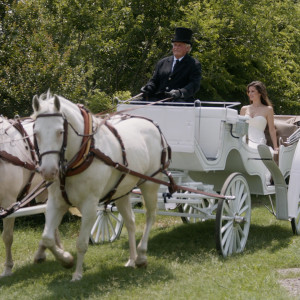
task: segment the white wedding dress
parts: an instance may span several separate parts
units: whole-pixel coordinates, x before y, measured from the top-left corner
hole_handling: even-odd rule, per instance
[[[263,116],[256,116],[252,118],[250,117],[248,121],[249,125],[248,134],[248,143],[249,147],[253,148],[257,148],[257,145],[262,144],[266,144],[266,139],[265,134],[264,132],[267,125],[267,121],[265,117]]]
[[[249,147],[257,149],[258,144],[266,144],[266,139],[265,134],[264,132],[267,125],[267,119],[263,116],[256,116],[252,118],[250,116],[248,122],[249,123],[248,134],[248,143]],[[265,172],[266,180],[266,184],[269,185],[271,184],[271,174],[267,168],[266,169],[266,174]],[[274,154],[274,150],[270,147],[269,147],[272,154],[273,156]]]

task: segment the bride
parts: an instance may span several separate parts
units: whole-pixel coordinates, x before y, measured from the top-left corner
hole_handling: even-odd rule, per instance
[[[271,139],[275,153],[278,152],[278,146],[275,127],[274,122],[274,111],[271,102],[268,97],[265,85],[259,81],[254,81],[247,85],[247,93],[250,101],[250,105],[244,106],[241,108],[240,115],[244,115],[249,116],[248,145],[253,148],[257,148],[257,144],[266,144],[266,139],[264,131],[267,125],[268,127]]]

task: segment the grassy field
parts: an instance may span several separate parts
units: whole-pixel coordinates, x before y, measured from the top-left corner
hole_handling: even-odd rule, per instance
[[[13,276],[0,279],[0,299],[150,299],[293,299],[277,281],[285,276],[278,273],[279,269],[300,267],[300,237],[293,235],[290,222],[277,220],[263,205],[265,198],[254,198],[249,238],[244,252],[225,259],[219,256],[215,248],[215,221],[193,224],[183,224],[180,218],[159,216],[150,236],[148,254],[149,264],[146,269],[128,269],[124,267],[128,257],[127,231],[123,229],[120,239],[112,243],[90,246],[85,258],[84,278],[79,282],[70,282],[74,269],[63,269],[49,252],[46,263],[38,265],[33,264],[33,259],[43,228],[43,215],[17,219],[13,250],[15,264]],[[60,228],[65,249],[76,255],[75,248],[80,222],[79,217],[67,216]],[[142,233],[144,216],[140,214],[137,217],[137,239],[139,240]],[[1,248],[1,269],[4,261],[4,247],[2,243]],[[292,276],[300,277],[300,273]]]

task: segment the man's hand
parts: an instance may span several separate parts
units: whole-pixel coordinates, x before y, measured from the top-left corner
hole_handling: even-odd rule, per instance
[[[144,85],[141,89],[141,93],[142,92],[144,96],[146,96],[150,93],[152,92],[152,88],[151,87],[146,85],[145,87]]]
[[[181,97],[181,95],[182,95],[180,90],[176,90],[174,89],[169,92],[165,92],[165,95],[168,97],[172,97],[170,98],[177,99]]]

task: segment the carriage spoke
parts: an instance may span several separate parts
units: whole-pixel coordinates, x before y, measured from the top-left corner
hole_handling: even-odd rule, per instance
[[[231,209],[230,205],[226,200],[224,203],[224,211],[226,211],[226,215],[231,216],[233,216],[233,213]]]
[[[245,234],[240,225],[238,223],[237,227],[238,231],[240,237],[243,238],[245,237]]]
[[[105,234],[107,226],[107,223],[106,218],[103,218],[103,228],[101,234],[102,232],[101,237],[101,241],[104,242],[105,240]]]
[[[226,224],[226,225],[221,228],[221,233],[224,233],[228,228],[229,227],[233,225],[233,219],[232,221],[228,221]]]
[[[244,208],[239,211],[239,215],[241,215],[250,208],[248,207],[250,206],[246,205],[243,207]]]
[[[223,241],[223,245],[225,245],[224,252],[228,254],[231,243],[232,237],[232,227],[230,227],[224,236]]]
[[[225,232],[224,230],[225,234],[224,233],[222,240],[223,238],[224,243],[229,240],[231,236],[230,236],[232,228],[232,223],[230,222],[228,227],[227,228]]]
[[[97,230],[95,241],[99,241],[100,234],[101,232],[101,228],[103,223],[103,219],[101,214],[100,216],[99,223]]]
[[[109,219],[108,220],[109,228],[110,228],[112,233],[110,237],[109,235],[109,239],[110,239],[116,236],[116,232],[113,225],[112,221]]]
[[[91,231],[91,235],[93,235],[97,227],[100,220],[100,215],[98,215],[96,221],[93,226]]]

